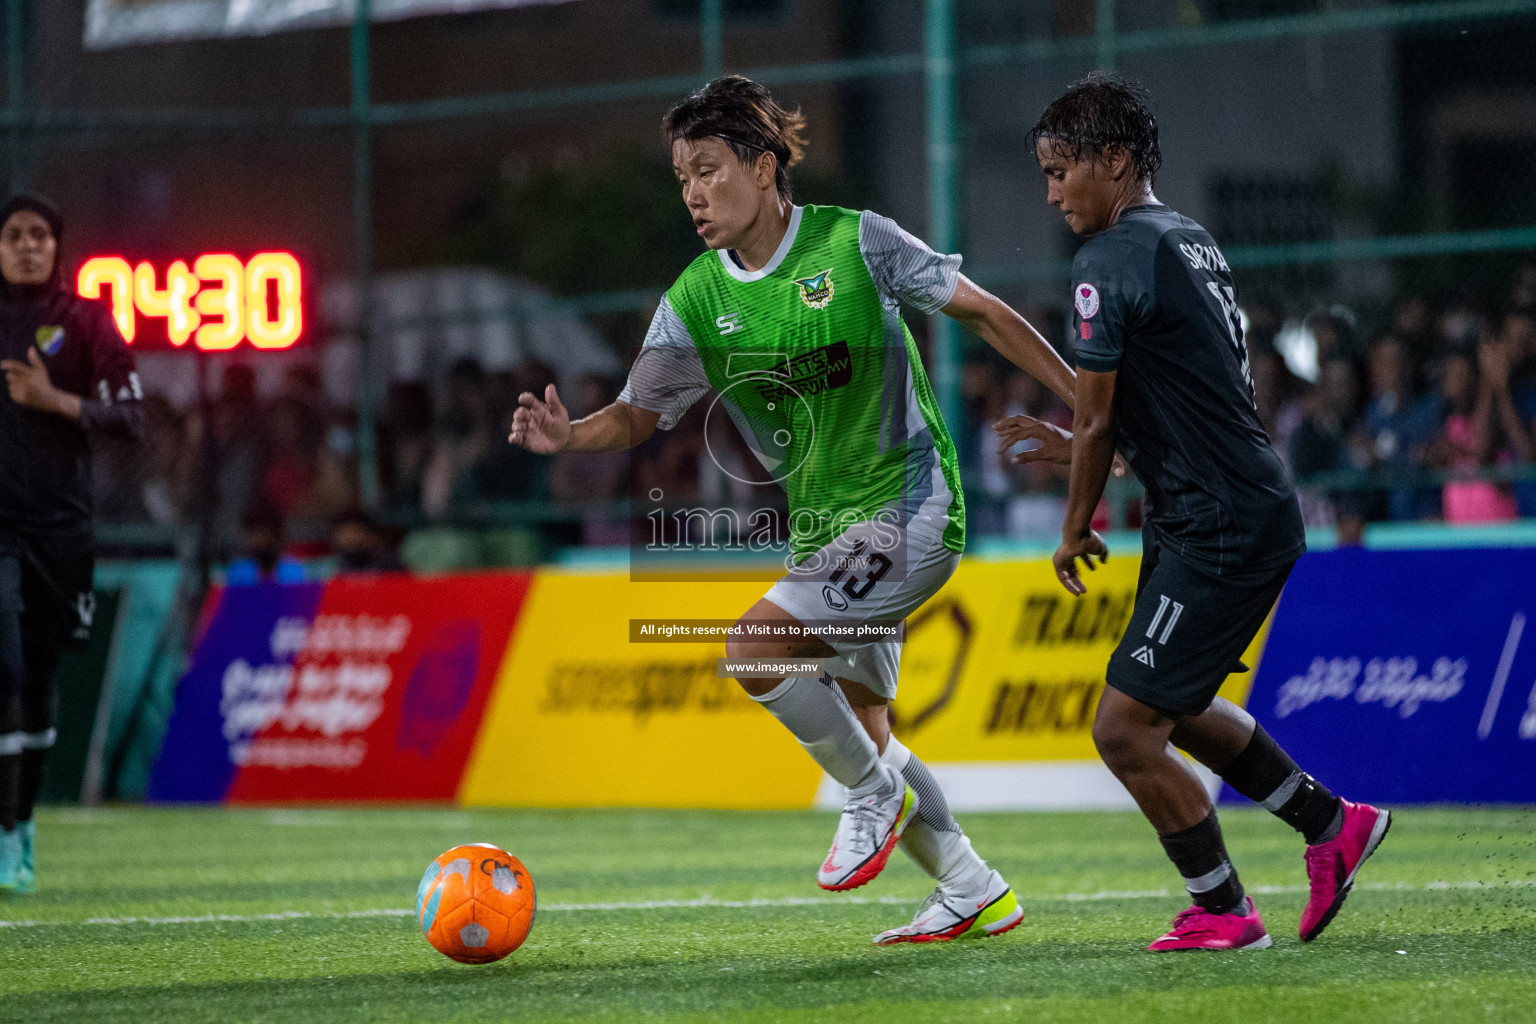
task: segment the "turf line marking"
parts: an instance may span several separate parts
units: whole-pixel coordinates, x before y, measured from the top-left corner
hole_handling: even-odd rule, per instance
[[[326,913],[295,911],[243,915],[219,914],[158,917],[99,917],[78,921],[0,920],[0,929],[21,929],[42,927],[206,924],[414,917],[415,911],[405,908],[382,908]],[[539,906],[541,912],[576,912],[703,908],[741,909],[746,908],[911,904],[916,897],[880,896],[759,898],[740,900],[708,898],[586,903],[546,903]],[[1536,880],[1512,880],[1501,882],[1462,881],[1456,882],[1437,881],[1423,884],[1397,883],[1358,883],[1355,888],[1371,891],[1404,892],[1524,888],[1536,886]],[[1168,889],[1149,890],[1106,890],[1090,893],[1071,893],[1037,897],[1019,896],[1020,903],[1082,902],[1166,898],[1172,894]],[[1248,885],[1249,892],[1264,895],[1308,893],[1307,886]]]

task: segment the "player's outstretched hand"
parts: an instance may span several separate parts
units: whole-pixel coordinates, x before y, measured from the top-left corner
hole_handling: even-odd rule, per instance
[[[1070,466],[1072,441],[1071,433],[1054,424],[1025,415],[1016,415],[994,422],[993,427],[1000,439],[998,454],[1002,454],[1015,444],[1028,440],[1039,440],[1041,446],[1014,454],[1011,461],[1018,464],[1041,462],[1062,466]],[[1118,478],[1124,478],[1129,470],[1118,452],[1114,457],[1110,471]]]
[[[1052,559],[1058,579],[1067,591],[1079,597],[1086,593],[1086,587],[1078,576],[1077,559],[1081,560],[1090,571],[1097,570],[1092,558],[1097,557],[1100,563],[1106,562],[1108,554],[1107,547],[1100,535],[1090,529],[1082,537],[1070,540],[1064,539]]]
[[[1012,461],[1019,464],[1042,462],[1063,466],[1071,465],[1072,435],[1058,426],[1026,415],[1015,415],[998,421],[992,425],[1000,440],[998,452],[1002,454],[1019,442],[1032,440],[1040,442],[1039,446],[1013,455]]]
[[[571,425],[569,414],[558,396],[555,384],[547,385],[543,401],[530,392],[522,393],[513,415],[509,441],[537,454],[552,454],[562,449],[570,437]]]

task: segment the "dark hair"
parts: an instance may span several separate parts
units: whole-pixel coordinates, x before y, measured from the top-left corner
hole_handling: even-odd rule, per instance
[[[1113,74],[1095,72],[1071,85],[1067,92],[1048,106],[1032,130],[1030,137],[1031,148],[1036,150],[1039,139],[1048,139],[1058,153],[1075,161],[1082,158],[1085,151],[1100,157],[1108,147],[1121,147],[1130,154],[1137,179],[1151,187],[1162,161],[1156,119],[1149,106],[1150,98],[1145,88],[1133,80]]]
[[[789,199],[791,192],[787,170],[801,160],[806,144],[802,135],[807,121],[799,109],[789,110],[777,103],[765,87],[738,74],[715,80],[676,104],[662,119],[662,133],[669,146],[680,139],[694,141],[710,137],[721,138],[744,164],[752,164],[762,152],[772,153],[776,159],[776,187],[781,196]]]

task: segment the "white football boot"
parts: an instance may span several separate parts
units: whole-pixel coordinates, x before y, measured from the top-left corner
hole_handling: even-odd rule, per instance
[[[948,941],[964,937],[988,937],[1002,934],[1017,926],[1022,920],[1023,914],[1014,893],[999,873],[992,869],[985,890],[976,894],[945,893],[942,888],[936,888],[919,908],[911,924],[883,932],[874,938],[874,944],[883,945],[910,942]]]
[[[916,793],[898,774],[881,765],[886,777],[884,784],[872,794],[861,798],[850,797],[845,804],[832,846],[818,873],[818,884],[824,889],[832,891],[850,890],[867,884],[883,870],[902,833],[915,816],[919,801]]]

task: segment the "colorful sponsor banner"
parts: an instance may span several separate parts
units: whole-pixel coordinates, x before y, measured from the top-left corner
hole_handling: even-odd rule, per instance
[[[716,659],[725,654],[725,643],[632,643],[632,621],[699,620],[741,615],[764,593],[764,583],[635,583],[620,575],[572,575],[542,571],[531,588],[518,636],[540,641],[517,643],[507,659],[461,789],[460,802],[475,805],[600,806],[807,807],[817,794],[821,773],[778,722],[748,699],[733,680],[716,678]],[[1087,766],[1096,802],[1124,798],[1123,790],[1100,767],[1090,732],[1108,659],[1131,613],[1140,563],[1135,557],[1114,558],[1089,578],[1089,595],[1076,599],[1059,587],[1049,561],[996,563],[964,561],[940,593],[908,619],[896,710],[898,735],[931,764],[1024,762]],[[986,795],[999,806],[1036,805],[1038,794]],[[1241,703],[1252,674],[1230,677],[1223,694]],[[1255,666],[1262,635],[1246,654],[1245,663]]]
[[[790,808],[811,806],[825,788],[820,771],[782,726],[716,670],[725,642],[633,642],[633,620],[735,620],[763,596],[763,582],[643,583],[624,576],[549,572],[436,578],[344,578],[328,585],[264,586],[216,591],[148,791],[155,800],[452,799],[475,805]],[[1221,693],[1251,710],[1304,767],[1347,796],[1382,801],[1536,801],[1536,622],[1536,550],[1342,551],[1308,555],[1295,569],[1267,638],[1262,632],[1243,657],[1257,672],[1230,676]],[[1086,579],[1090,592],[1078,600],[1059,589],[1048,562],[964,562],[942,591],[908,620],[896,714],[898,734],[940,773],[957,807],[1121,806],[1126,797],[1099,764],[1090,736],[1106,663],[1130,616],[1138,570],[1135,557],[1117,557]]]
[[[215,594],[192,664],[178,689],[177,704],[147,793],[152,800],[445,800],[453,797],[527,588],[527,574],[479,574],[425,579],[395,576],[343,577],[325,585],[231,587]]]
[[[1305,769],[1348,798],[1372,801],[1536,801],[1536,621],[1536,555],[1536,551],[1517,549],[1441,551],[1338,551],[1306,555],[1291,576],[1248,708]]]
[[[813,806],[825,779],[791,734],[718,669],[727,647],[718,634],[705,642],[635,642],[635,622],[732,622],[764,595],[764,582],[636,582],[623,575],[544,571],[535,576],[490,574],[432,579],[344,577],[327,585],[237,587],[215,593],[150,786],[151,799],[244,801],[455,798],[470,805],[791,808]],[[896,713],[898,734],[930,763],[960,771],[978,792],[956,796],[965,806],[1108,806],[1125,795],[1100,767],[1090,736],[1106,663],[1131,613],[1138,568],[1135,557],[1115,559],[1089,577],[1089,595],[1075,599],[1058,586],[1048,562],[992,563],[966,560],[940,593],[908,620]],[[1230,679],[1225,694],[1241,701],[1247,675]],[[1063,771],[1078,781],[1062,791]]]
[[[624,574],[581,575],[541,571],[529,589],[516,642],[504,664],[458,796],[467,805],[809,808],[822,773],[778,721],[749,698],[733,679],[717,677],[717,659],[725,656],[725,643],[630,643],[630,620],[733,618],[744,614],[767,589],[762,582],[631,582]]]

